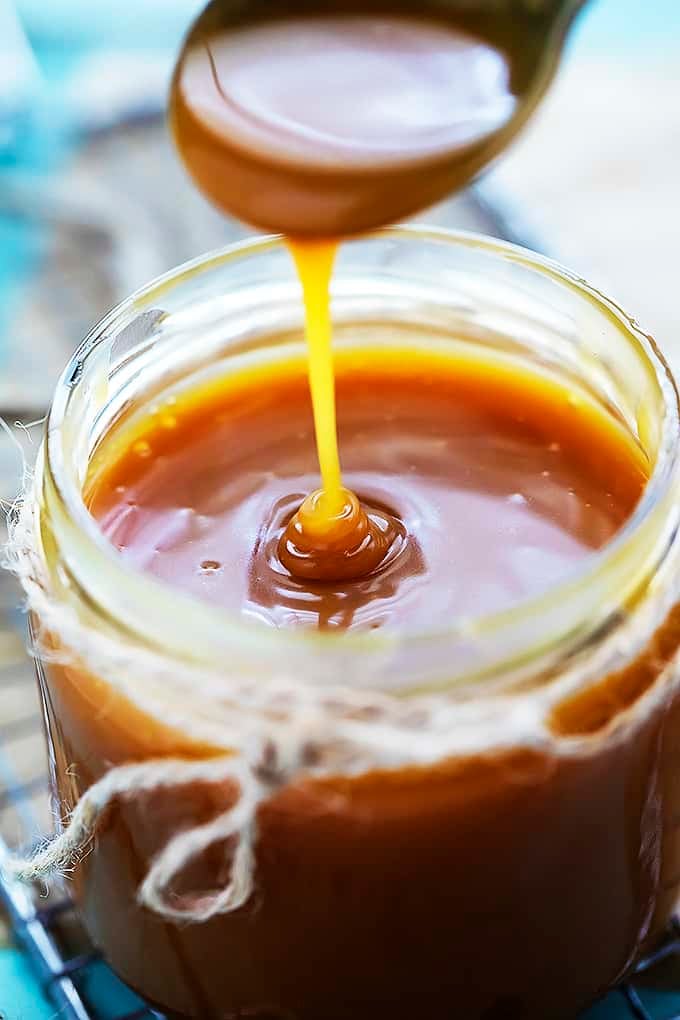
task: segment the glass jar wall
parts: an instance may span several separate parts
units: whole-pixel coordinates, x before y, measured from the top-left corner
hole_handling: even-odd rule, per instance
[[[258,796],[251,828],[253,885],[241,904],[195,913],[233,881],[234,833],[205,844],[163,891],[162,910],[138,901],[150,868],[179,834],[204,828],[240,799],[237,779],[182,779],[114,797],[74,875],[76,894],[89,930],[119,974],[158,1007],[181,1016],[362,1020],[571,1017],[621,976],[662,927],[676,900],[680,861],[677,749],[680,744],[678,684],[678,414],[676,388],[655,347],[613,304],[555,265],[516,248],[485,239],[414,228],[384,231],[343,245],[332,288],[337,349],[400,345],[461,351],[546,373],[596,403],[634,437],[650,463],[650,481],[631,519],[611,542],[553,590],[494,616],[454,621],[446,631],[328,635],[268,630],[190,598],[127,566],[101,533],[81,498],[89,464],[103,438],[166,395],[252,363],[274,362],[302,348],[299,290],[286,251],[276,239],[248,242],[189,265],[153,284],[111,313],[84,343],[59,384],[48,423],[30,513],[33,612],[55,787],[64,821],[87,789],[120,765],[171,759],[191,763],[221,760],[233,753],[220,712],[249,691],[242,719],[250,741],[261,719],[286,731],[273,706],[282,682],[305,693],[326,713],[315,751]],[[262,759],[245,756],[245,766],[263,784]],[[338,743],[362,746],[359,757],[336,755]],[[365,751],[377,731],[381,732],[380,755]]]

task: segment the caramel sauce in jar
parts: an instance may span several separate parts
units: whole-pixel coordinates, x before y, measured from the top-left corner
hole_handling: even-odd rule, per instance
[[[300,775],[262,803],[258,811],[255,892],[241,909],[197,924],[167,922],[137,904],[139,884],[164,843],[188,826],[206,824],[235,793],[230,785],[195,784],[123,798],[108,809],[94,848],[77,869],[74,888],[89,929],[118,974],[170,1016],[386,1020],[508,1017],[567,1020],[622,974],[662,927],[677,894],[677,759],[680,701],[667,673],[678,645],[678,612],[670,609],[620,663],[556,702],[548,721],[555,745],[513,739],[512,699],[508,699],[506,745],[454,754],[428,765],[373,769],[360,774]],[[303,358],[233,372],[118,416],[91,458],[83,497],[125,566],[270,630],[415,633],[438,632],[455,616],[507,609],[554,586],[614,541],[645,494],[652,461],[617,417],[550,373],[487,359],[384,346],[336,351],[338,429],[346,479],[365,505],[379,508],[399,524],[404,540],[384,565],[350,582],[299,578],[281,562],[280,541],[317,472],[314,418]],[[220,749],[151,718],[84,665],[44,660],[42,676],[56,784],[65,818],[84,789],[118,764],[174,755],[201,761]],[[230,845],[213,846],[182,874],[173,892],[178,903],[220,886],[229,861]],[[359,671],[372,661],[360,652],[351,660]]]
[[[139,905],[140,890],[158,858],[186,832],[202,832],[245,799],[237,781],[167,783],[114,798],[100,822],[93,851],[78,864],[73,885],[89,930],[121,977],[171,1017],[277,1020],[567,1020],[621,977],[657,935],[675,903],[680,869],[678,758],[680,711],[676,662],[680,625],[675,604],[678,549],[671,518],[678,496],[676,395],[656,352],[610,304],[585,287],[565,327],[559,298],[581,285],[541,263],[541,300],[562,357],[576,334],[597,353],[569,369],[539,345],[540,315],[521,319],[539,354],[523,365],[516,333],[494,358],[489,351],[527,295],[520,284],[504,307],[486,303],[486,276],[467,294],[468,275],[454,262],[445,314],[429,318],[433,336],[468,328],[457,355],[410,347],[393,315],[391,341],[332,350],[330,291],[337,239],[414,211],[464,183],[497,152],[534,106],[553,66],[537,59],[546,34],[535,5],[520,5],[521,18],[482,19],[382,5],[311,15],[307,4],[283,22],[267,3],[248,21],[240,5],[212,4],[188,38],[173,84],[172,123],[180,152],[201,189],[225,211],[287,234],[305,301],[308,357],[258,364],[182,388],[177,371],[148,402],[123,401],[93,450],[89,444],[100,419],[69,403],[90,378],[81,363],[52,414],[38,517],[48,588],[109,645],[95,664],[45,620],[47,646],[40,670],[55,787],[65,822],[85,790],[118,765],[180,757],[186,764],[235,757],[253,733],[211,731],[209,718],[258,673],[247,657],[260,645],[281,649],[259,681],[282,677],[289,686],[259,712],[273,726],[294,698],[300,657],[320,688],[332,677],[325,710],[332,715],[337,689],[348,690],[336,732],[314,731],[288,774],[281,771],[292,737],[247,763],[258,791],[244,844],[242,829],[204,846],[174,878],[165,903],[186,908],[191,924]],[[172,670],[190,666],[220,677],[198,737],[182,717],[198,710],[172,690]],[[368,766],[324,767],[324,758],[364,725],[376,728],[385,752]],[[252,882],[238,906],[197,920],[194,912],[229,886],[244,845]],[[58,501],[68,485],[54,483],[74,434],[77,465],[78,528]],[[235,639],[206,665],[204,642],[217,618]],[[165,668],[167,720],[148,708],[159,658]],[[598,341],[614,323],[626,337],[614,369]],[[94,562],[119,573],[120,596],[90,570]],[[581,589],[585,608],[573,618],[574,591],[586,576],[603,600]],[[635,363],[635,402],[616,398]],[[185,613],[195,626],[188,655],[173,631],[186,635]],[[530,255],[502,254],[507,274]],[[506,650],[502,666],[487,665],[496,645]],[[66,546],[92,540],[81,560]],[[619,580],[605,587],[600,562]],[[402,728],[389,730],[387,701]],[[121,676],[138,653],[134,676]]]
[[[313,505],[324,493],[303,497],[315,478],[315,429],[304,364],[297,361],[251,372],[159,405],[153,416],[115,430],[110,449],[103,443],[93,463],[85,498],[104,532],[130,564],[194,595],[274,626],[425,628],[444,625],[453,618],[502,610],[559,582],[583,559],[610,540],[634,509],[646,481],[647,464],[638,447],[588,401],[537,373],[505,370],[483,362],[390,348],[336,356],[338,427],[347,478],[362,500],[341,490],[342,508],[323,533],[329,514]]]

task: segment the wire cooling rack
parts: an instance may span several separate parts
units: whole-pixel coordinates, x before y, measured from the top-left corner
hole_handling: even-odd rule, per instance
[[[15,883],[0,883],[0,907],[4,906],[16,942],[25,950],[37,979],[62,1020],[163,1020],[162,1016],[148,1007],[118,980],[86,936],[64,885],[57,884],[48,896]],[[12,608],[20,598],[10,579],[1,580],[0,586],[0,684],[0,859],[10,846],[31,844],[49,829],[51,810],[41,708],[32,667],[24,648],[24,618]],[[670,927],[665,940],[653,955],[643,961],[632,980],[619,988],[578,1020],[680,1020],[680,922],[676,921]]]

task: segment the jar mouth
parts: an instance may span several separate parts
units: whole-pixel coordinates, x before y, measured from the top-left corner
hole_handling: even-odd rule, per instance
[[[631,516],[607,544],[590,555],[555,585],[500,612],[454,620],[449,627],[396,632],[379,630],[344,632],[276,629],[209,605],[128,564],[105,536],[83,501],[82,482],[69,446],[75,394],[86,362],[91,362],[119,326],[160,300],[174,286],[209,270],[282,247],[281,236],[248,239],[192,260],[153,281],[114,308],[83,341],[60,377],[46,424],[46,435],[36,477],[66,584],[62,589],[77,592],[101,618],[121,624],[131,638],[182,659],[214,668],[227,651],[257,662],[325,656],[330,663],[351,656],[388,659],[397,645],[408,646],[410,661],[431,659],[435,649],[447,650],[446,680],[439,667],[430,669],[431,676],[418,676],[409,689],[434,689],[481,680],[512,668],[544,669],[564,658],[566,647],[581,646],[621,615],[622,606],[629,607],[656,571],[677,532],[675,486],[678,476],[678,393],[669,368],[655,344],[617,305],[556,262],[512,244],[463,231],[410,225],[387,228],[356,238],[360,241],[420,242],[446,245],[483,253],[526,268],[581,296],[622,333],[657,386],[662,410],[655,463],[641,498]],[[478,649],[483,644],[488,650],[480,663]]]

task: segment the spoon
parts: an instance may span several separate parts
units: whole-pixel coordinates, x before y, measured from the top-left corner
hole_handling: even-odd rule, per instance
[[[262,229],[303,237],[343,236],[370,229],[411,215],[464,186],[512,140],[534,110],[557,68],[568,28],[586,0],[334,0],[322,8],[308,0],[213,0],[190,29],[175,68],[169,112],[178,150],[199,188],[223,211]]]

